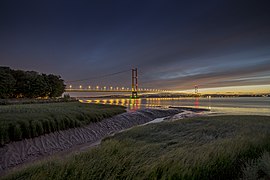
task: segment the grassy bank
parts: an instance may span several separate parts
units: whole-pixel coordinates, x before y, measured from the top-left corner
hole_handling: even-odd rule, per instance
[[[243,177],[249,177],[248,172],[249,165],[255,172],[257,170],[254,163],[250,165],[250,162],[261,162],[264,157],[270,150],[270,116],[222,116],[218,117],[204,117],[188,119],[167,123],[152,124],[141,127],[137,127],[102,141],[102,145],[87,152],[64,159],[65,161],[56,160],[35,164],[20,171],[6,177],[8,179],[235,179]],[[267,177],[267,173],[259,173],[262,178]]]
[[[53,103],[70,102],[74,102],[79,101],[74,98],[67,97],[69,98],[57,98],[41,99],[20,98],[18,99],[19,98],[9,99],[0,99],[0,105],[11,105],[28,104],[34,104],[49,103]]]
[[[79,127],[90,123],[91,122],[96,122],[101,120],[123,112],[125,111],[125,108],[120,106],[103,105],[93,104],[84,104],[77,102],[68,102],[64,103],[57,103],[35,104],[8,105],[0,106],[0,146],[11,141],[15,141],[27,138],[35,137],[44,134],[56,131],[75,127]]]

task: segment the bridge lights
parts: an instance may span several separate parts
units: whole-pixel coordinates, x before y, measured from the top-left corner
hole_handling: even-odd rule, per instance
[[[82,89],[82,85],[80,85],[79,88]]]
[[[111,90],[114,88],[111,86],[110,89]]]
[[[99,88],[99,86],[96,86],[97,91]]]
[[[91,86],[88,86],[88,89],[91,89]]]
[[[104,86],[104,90],[106,90],[106,86]]]
[[[120,89],[118,88],[120,87],[116,87],[116,90]]]
[[[69,87],[71,90],[72,86],[72,85],[70,85]]]
[[[126,88],[122,87],[122,91],[123,90]]]

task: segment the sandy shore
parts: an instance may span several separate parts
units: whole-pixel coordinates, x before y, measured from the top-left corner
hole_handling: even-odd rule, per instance
[[[103,138],[132,127],[138,125],[144,124],[153,120],[157,118],[166,117],[175,115],[185,111],[180,108],[175,108],[171,109],[145,109],[139,110],[135,112],[128,112],[115,116],[111,118],[105,119],[100,122],[90,124],[84,127],[79,128],[75,128],[63,131],[48,134],[31,139],[27,139],[20,141],[10,143],[0,148],[0,175],[5,173],[8,170],[21,165],[32,162],[45,157],[55,154],[63,155],[67,154],[71,152],[78,152],[86,150],[90,147],[98,144]]]

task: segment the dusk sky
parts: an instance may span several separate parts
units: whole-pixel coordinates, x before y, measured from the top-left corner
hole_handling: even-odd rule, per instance
[[[194,85],[198,84],[200,88],[233,87],[230,91],[240,91],[238,86],[246,86],[248,91],[264,90],[270,92],[270,5],[269,0],[206,0],[174,1],[162,0],[144,1],[114,0],[82,1],[56,0],[52,1],[46,0],[1,0],[0,5],[0,66],[8,66],[14,69],[32,70],[44,73],[60,74],[67,84],[101,86],[130,86],[131,80],[131,71],[119,74],[109,78],[97,78],[104,75],[128,70],[135,67],[139,69],[139,87],[178,90],[193,89]],[[80,79],[90,79],[86,81],[73,83],[68,82]]]

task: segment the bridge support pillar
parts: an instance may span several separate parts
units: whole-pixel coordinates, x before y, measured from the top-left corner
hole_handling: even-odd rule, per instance
[[[198,85],[195,85],[195,94],[198,94]]]
[[[133,69],[132,70],[132,93],[131,98],[133,99],[138,98],[138,75],[137,68]]]

